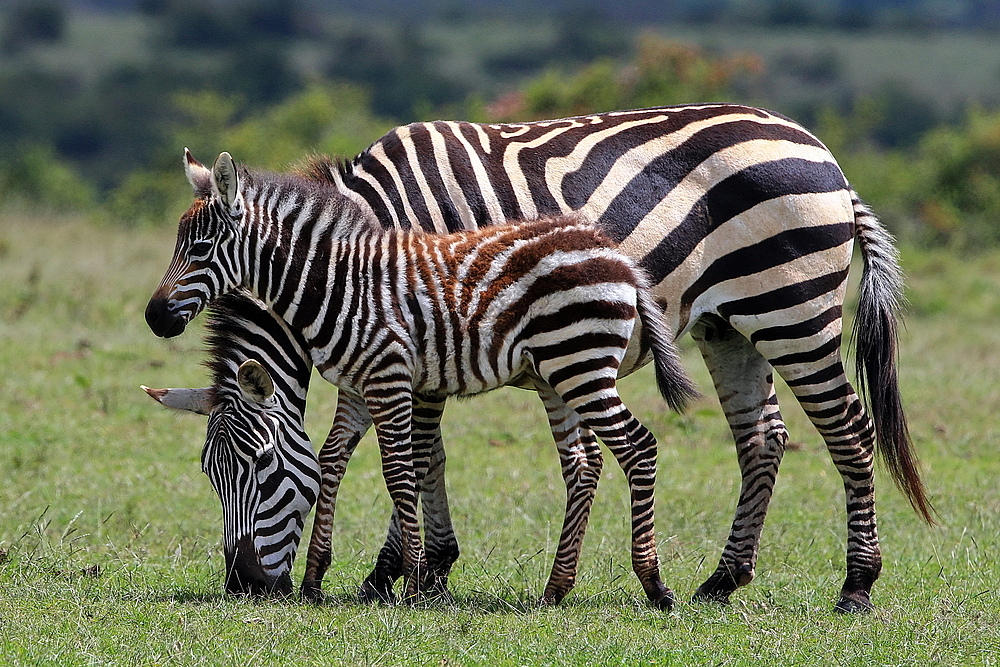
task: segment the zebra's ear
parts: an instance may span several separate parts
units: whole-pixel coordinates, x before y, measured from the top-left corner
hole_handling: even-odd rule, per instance
[[[194,191],[195,195],[199,197],[207,195],[211,193],[212,183],[212,175],[210,171],[194,158],[192,154],[186,146],[184,152],[184,163],[186,176]]]
[[[237,374],[237,381],[245,399],[249,402],[260,404],[265,404],[274,396],[275,388],[272,378],[262,364],[252,359],[248,359],[239,368]]]
[[[233,159],[228,152],[222,152],[217,159],[212,170],[212,184],[213,188],[227,208],[230,215],[236,218],[242,214],[241,185]]]
[[[164,406],[174,409],[192,412],[199,414],[208,415],[211,409],[212,389],[208,387],[202,388],[177,388],[155,389],[144,386],[140,387],[152,398]]]

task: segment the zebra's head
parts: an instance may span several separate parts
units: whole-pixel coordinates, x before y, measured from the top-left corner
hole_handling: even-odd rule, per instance
[[[185,149],[185,172],[194,190],[195,201],[180,220],[173,258],[161,282],[148,303],[145,314],[147,323],[156,336],[171,337],[181,334],[189,321],[202,311],[211,300],[234,289],[242,280],[241,266],[236,259],[237,230],[245,216],[246,208],[241,187],[241,177],[229,153],[221,153],[211,171],[201,164]]]
[[[225,591],[232,594],[269,595],[291,595],[292,587],[290,573],[306,517],[316,500],[320,485],[319,463],[303,426],[303,412],[276,396],[275,384],[267,370],[257,361],[248,359],[234,369],[232,382],[217,382],[215,386],[198,389],[143,389],[153,398],[167,407],[209,415],[207,436],[201,459],[203,471],[207,474],[221,501],[223,512],[223,540],[226,568]]]

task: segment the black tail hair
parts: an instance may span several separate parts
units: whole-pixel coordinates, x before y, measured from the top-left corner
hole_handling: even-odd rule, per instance
[[[657,385],[660,393],[673,410],[683,412],[688,402],[699,395],[693,383],[684,372],[677,349],[663,320],[663,314],[645,287],[641,287],[637,293],[637,309],[642,328],[642,334],[649,345],[653,355]]]
[[[861,395],[868,404],[875,426],[879,453],[895,482],[918,514],[929,524],[934,524],[934,510],[928,498],[920,477],[919,464],[913,448],[899,390],[896,359],[899,317],[902,301],[902,274],[898,264],[898,254],[891,235],[852,190],[857,237],[864,262],[859,292],[859,301],[851,338],[856,346],[856,369]]]

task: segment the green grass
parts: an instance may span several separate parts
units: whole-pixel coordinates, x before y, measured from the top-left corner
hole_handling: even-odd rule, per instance
[[[222,596],[221,514],[213,490],[198,468],[205,421],[158,408],[137,387],[202,385],[200,326],[169,342],[154,338],[141,315],[173,249],[173,229],[128,230],[76,220],[4,214],[0,222],[0,508],[0,664],[214,664],[481,665],[756,664],[995,664],[1000,654],[1000,566],[996,557],[1000,532],[1000,458],[996,454],[1000,405],[1000,253],[964,258],[924,253],[903,254],[911,288],[909,316],[902,342],[902,382],[911,425],[941,525],[932,529],[921,524],[885,476],[880,474],[879,510],[885,569],[874,591],[875,613],[846,619],[830,612],[843,576],[844,516],[842,486],[821,442],[785,391],[782,403],[796,449],[787,452],[764,535],[756,582],[734,595],[731,606],[681,604],[668,615],[649,609],[628,564],[627,494],[623,477],[609,457],[586,540],[578,587],[558,609],[535,608],[551,563],[565,501],[557,463],[537,398],[511,389],[449,406],[445,421],[452,509],[463,552],[451,579],[455,605],[368,607],[354,602],[353,591],[375,559],[390,511],[371,438],[361,445],[343,484],[326,605],[236,600]],[[714,568],[732,517],[739,477],[727,429],[697,353],[685,342],[686,364],[706,394],[683,418],[664,411],[647,372],[621,383],[626,401],[659,438],[658,533],[664,578],[684,601]],[[318,442],[325,434],[335,400],[334,389],[317,379],[309,398],[308,430]]]

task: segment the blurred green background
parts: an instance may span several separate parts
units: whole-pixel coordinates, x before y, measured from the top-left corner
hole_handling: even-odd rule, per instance
[[[190,195],[178,167],[185,144],[205,161],[223,149],[257,167],[286,168],[313,151],[351,157],[397,123],[446,117],[485,121],[520,120],[652,105],[723,100],[766,106],[801,121],[832,147],[853,183],[904,242],[969,250],[998,243],[1000,211],[1000,0],[618,0],[614,3],[428,0],[353,2],[308,0],[8,0],[0,10],[0,206],[80,212],[128,225],[171,223]]]

